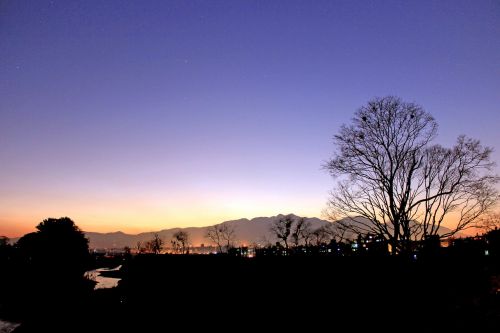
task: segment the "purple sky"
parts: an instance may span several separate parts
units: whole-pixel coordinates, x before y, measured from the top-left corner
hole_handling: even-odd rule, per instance
[[[348,122],[356,109],[375,96],[395,95],[420,104],[435,117],[441,127],[437,142],[450,146],[459,134],[468,134],[497,149],[493,158],[499,163],[500,87],[500,2],[494,1],[93,1],[9,1],[0,3],[0,235],[17,236],[29,231],[45,217],[69,216],[85,230],[138,232],[174,227],[209,225],[229,219],[292,213],[319,217],[334,181],[320,167],[333,153],[332,137],[343,123]]]

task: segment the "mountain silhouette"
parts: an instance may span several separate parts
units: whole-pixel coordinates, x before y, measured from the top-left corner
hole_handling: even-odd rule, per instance
[[[137,242],[144,242],[152,239],[155,232],[165,241],[165,245],[168,247],[174,233],[180,230],[187,232],[190,238],[190,242],[192,246],[211,245],[210,241],[205,236],[207,231],[210,226],[200,227],[174,228],[142,233],[136,235],[123,233],[121,231],[108,233],[85,232],[90,241],[89,246],[94,249],[99,248],[122,248],[126,246],[133,248],[136,247]],[[258,244],[262,246],[273,244],[277,241],[270,230],[272,223],[278,219],[285,216],[279,213],[279,215],[270,217],[258,217],[250,219],[245,218],[241,219],[222,222],[221,224],[227,224],[234,228],[235,232],[236,245],[247,245]],[[313,230],[333,223],[328,221],[313,217],[304,217],[310,224]],[[445,227],[440,227],[440,233],[444,233],[451,230]],[[351,239],[357,236],[351,233],[346,233],[345,237]],[[296,220],[302,217],[291,214]]]
[[[207,231],[211,226],[199,227],[174,228],[142,233],[135,235],[118,232],[107,233],[85,232],[90,241],[90,248],[123,248],[124,246],[135,247],[138,241],[143,242],[152,239],[156,232],[165,242],[168,247],[173,234],[181,229],[189,234],[191,245],[196,246],[200,246],[201,244],[210,245],[210,241],[205,236]],[[248,245],[256,243],[261,245],[274,244],[276,241],[269,229],[274,221],[285,216],[279,213],[279,215],[270,217],[257,217],[249,220],[245,218],[241,219],[222,222],[221,224],[227,224],[234,228],[235,232],[236,245]],[[311,225],[312,229],[318,228],[326,224],[331,224],[331,222],[312,217],[314,218],[305,218]],[[296,220],[301,217],[291,214]]]

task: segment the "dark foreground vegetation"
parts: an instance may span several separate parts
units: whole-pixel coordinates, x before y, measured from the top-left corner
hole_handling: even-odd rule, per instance
[[[369,243],[336,244],[332,248],[300,247],[284,250],[279,246],[255,252],[255,258],[243,257],[241,250],[218,255],[142,254],[133,255],[129,252],[117,256],[89,255],[87,239],[69,218],[46,220],[39,224],[37,232],[25,235],[14,245],[0,242],[0,318],[22,323],[14,332],[163,332],[181,330],[225,331],[248,330],[259,331],[280,330],[339,330],[343,328],[354,330],[435,332],[440,331],[498,331],[500,324],[500,230],[493,230],[485,236],[454,241],[448,248],[439,247],[439,241],[421,245],[417,252],[392,256],[375,242]],[[84,271],[98,267],[114,267],[122,264],[121,270],[106,273],[122,279],[117,288],[94,290],[95,282],[85,276]],[[366,249],[362,251],[349,251],[353,248]]]
[[[92,291],[85,279],[69,284],[47,270],[32,271],[4,258],[1,279],[1,314],[4,318],[23,322],[16,332],[162,332],[180,330],[220,330],[224,331],[251,330],[255,331],[284,330],[305,326],[307,331],[325,329],[332,331],[347,327],[355,331],[382,328],[386,331],[494,331],[500,328],[500,305],[495,278],[500,275],[499,257],[495,256],[469,255],[459,252],[448,252],[421,257],[417,260],[400,256],[265,256],[253,258],[234,257],[226,255],[161,255],[147,254],[109,259],[108,264],[122,263],[121,282],[117,288]]]
[[[306,325],[312,328],[344,326],[373,328],[379,326],[390,328],[397,323],[408,329],[419,328],[425,331],[459,328],[477,329],[499,327],[498,296],[491,292],[490,277],[498,272],[498,267],[489,260],[476,258],[446,258],[422,260],[416,262],[398,257],[265,257],[250,259],[245,258],[190,256],[139,256],[128,265],[121,288],[124,296],[124,307],[145,321],[151,313],[165,311],[175,317],[187,313],[192,314],[194,322],[198,319],[205,323],[214,321],[219,325],[229,318],[237,319],[241,326],[261,330],[267,327],[275,329],[293,328],[297,325]],[[145,304],[157,304],[151,308],[144,308]]]

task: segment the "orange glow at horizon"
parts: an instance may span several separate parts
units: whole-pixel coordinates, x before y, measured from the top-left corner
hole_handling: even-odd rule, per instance
[[[147,214],[127,215],[127,212],[111,212],[98,216],[78,212],[53,214],[47,213],[27,214],[20,216],[0,217],[0,236],[6,236],[10,238],[20,237],[28,233],[36,231],[36,226],[43,220],[50,217],[57,218],[67,216],[74,220],[77,225],[84,231],[100,232],[103,233],[120,231],[129,234],[135,234],[173,228],[200,227],[212,225],[232,220],[236,220],[244,218],[250,219],[263,216],[272,216],[291,213],[302,216],[322,218],[319,212],[299,210],[292,211],[284,209],[281,210],[269,208],[252,211],[249,207],[245,210],[243,206],[241,210],[235,210],[228,209],[217,212],[214,210],[203,213],[196,214],[195,212],[189,215],[180,213],[176,214],[164,214],[160,211],[155,214]],[[475,228],[471,228],[459,232],[465,236],[473,236],[477,234],[481,234],[482,230]],[[447,226],[446,222],[442,225]]]
[[[56,200],[40,200],[35,204],[31,206],[29,211],[17,209],[21,204],[11,202],[12,209],[0,216],[0,236],[6,236],[10,238],[19,237],[27,233],[36,231],[35,227],[43,220],[50,217],[58,218],[65,216],[70,218],[84,231],[100,232],[104,233],[120,231],[131,234],[154,231],[178,227],[201,227],[220,223],[224,221],[292,213],[303,216],[321,217],[322,202],[316,199],[309,202],[296,202],[292,199],[285,196],[255,195],[235,195],[232,200],[228,199],[227,193],[208,197],[197,196],[189,199],[185,197],[170,198],[168,205],[165,200],[154,198],[138,200],[134,199],[108,201],[74,200],[70,198],[60,198],[57,205],[52,202]],[[319,201],[319,205],[314,205],[314,201]]]
[[[325,208],[326,192],[308,191],[304,197],[299,198],[288,188],[270,190],[266,188],[252,188],[246,184],[238,187],[246,190],[237,189],[232,186],[219,186],[216,192],[213,185],[206,184],[173,194],[163,191],[149,191],[140,188],[127,193],[115,191],[95,193],[66,193],[53,190],[44,192],[43,196],[34,194],[27,194],[5,197],[3,201],[5,209],[0,213],[0,236],[15,238],[30,232],[36,231],[35,227],[43,220],[50,217],[56,218],[66,216],[72,219],[83,231],[104,232],[113,232],[120,231],[130,234],[135,234],[179,227],[201,227],[244,218],[250,219],[257,217],[291,213],[302,216],[322,218],[321,212]],[[477,230],[465,230],[462,235],[475,235]],[[449,214],[448,221],[453,220],[453,214]],[[325,184],[326,190],[330,184]],[[442,225],[448,226],[449,222]]]

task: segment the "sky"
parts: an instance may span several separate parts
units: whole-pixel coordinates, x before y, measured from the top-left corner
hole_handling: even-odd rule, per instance
[[[459,134],[466,134],[496,149],[492,159],[500,162],[500,3],[496,1],[183,1],[20,1],[8,0],[0,2],[0,235],[15,237],[31,231],[43,218],[69,216],[85,231],[122,231],[132,233],[177,227],[204,226],[232,219],[277,215],[283,213],[320,217],[334,182],[321,165],[334,154],[333,137],[343,123],[348,123],[356,110],[374,97],[392,95],[422,105],[440,124],[437,142],[450,147]]]

